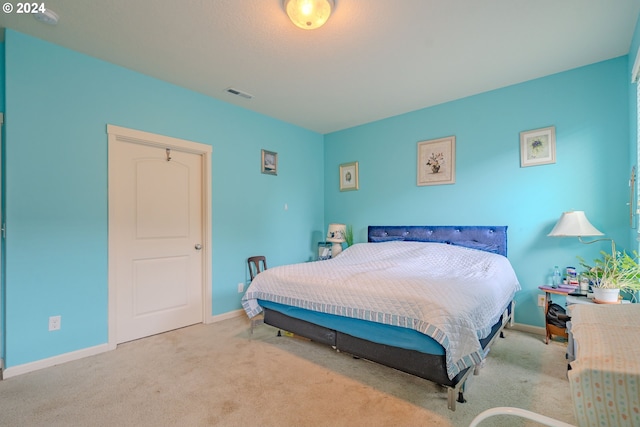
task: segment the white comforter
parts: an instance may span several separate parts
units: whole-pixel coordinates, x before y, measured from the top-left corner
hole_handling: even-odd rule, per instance
[[[496,254],[439,243],[406,242],[356,243],[339,256],[330,260],[275,267],[258,274],[242,299],[242,305],[250,318],[262,312],[258,299],[290,305],[316,311],[404,327],[416,330],[434,338],[445,348],[448,377],[452,378],[463,369],[481,363],[483,355],[479,339],[487,336],[520,287],[515,273],[507,258]]]

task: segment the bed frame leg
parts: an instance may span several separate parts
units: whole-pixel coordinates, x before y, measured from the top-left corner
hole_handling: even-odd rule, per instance
[[[262,318],[252,318],[250,322],[250,334],[253,335],[254,329],[258,326],[264,323],[264,319]]]
[[[511,315],[508,323],[510,328],[513,328],[515,323],[515,301],[512,301],[511,304]]]
[[[448,394],[447,398],[448,402],[448,409],[455,412],[456,408],[455,389],[453,388],[448,388]]]
[[[454,388],[448,387],[448,394],[447,398],[448,402],[448,408],[452,411],[456,411],[456,402],[462,403],[466,403],[466,399],[464,397],[463,391],[464,385],[458,389]],[[458,395],[456,400],[456,390]]]
[[[448,397],[447,395],[448,404],[448,408],[452,411],[456,411],[456,402],[462,403],[466,403],[466,399],[464,397],[464,392],[466,384],[466,380],[462,380],[464,381],[456,387],[447,387]],[[457,400],[456,397],[456,391],[457,393]]]

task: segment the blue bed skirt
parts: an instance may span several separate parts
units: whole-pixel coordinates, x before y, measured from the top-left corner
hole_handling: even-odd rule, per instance
[[[434,355],[445,355],[445,350],[439,343],[430,337],[414,330],[392,325],[387,325],[368,321],[312,311],[304,309],[258,299],[259,306],[330,329],[342,332],[352,336],[373,342]]]

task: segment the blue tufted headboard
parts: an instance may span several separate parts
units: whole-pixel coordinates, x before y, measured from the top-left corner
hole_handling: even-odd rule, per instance
[[[400,241],[412,241],[446,243],[487,251],[507,256],[507,226],[368,226],[368,242]]]

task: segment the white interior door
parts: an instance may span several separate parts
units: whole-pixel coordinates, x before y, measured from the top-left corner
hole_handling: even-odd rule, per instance
[[[197,323],[203,322],[203,285],[205,275],[203,257],[203,166],[202,155],[160,145],[152,145],[135,140],[117,138],[110,142],[110,281],[114,282],[114,289],[116,342],[121,343]]]

